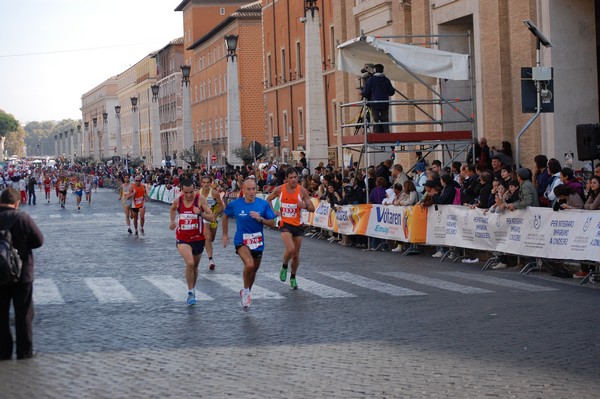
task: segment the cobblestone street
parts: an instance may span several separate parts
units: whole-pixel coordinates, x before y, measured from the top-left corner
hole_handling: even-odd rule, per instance
[[[252,294],[252,308],[247,314],[241,310],[238,291],[242,288],[241,263],[231,244],[223,250],[219,232],[215,244],[216,271],[210,272],[206,255],[201,260],[198,305],[187,307],[183,262],[175,247],[174,232],[169,230],[169,205],[155,202],[148,204],[146,235],[136,238],[128,234],[116,192],[103,188],[93,195],[92,206],[85,205],[78,212],[70,192],[66,210],[61,210],[53,193],[52,203],[21,207],[35,218],[47,241],[36,253],[34,344],[37,356],[31,360],[0,362],[0,398],[193,398],[197,397],[318,398],[445,398],[449,397],[590,398],[598,397],[600,364],[598,288],[541,274],[519,275],[514,269],[481,271],[482,264],[441,262],[426,255],[403,257],[397,253],[364,251],[304,237],[297,291],[277,279],[283,247],[278,231],[266,231],[266,252]]]

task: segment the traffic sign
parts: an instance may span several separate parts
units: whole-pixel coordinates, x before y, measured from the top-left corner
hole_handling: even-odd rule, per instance
[[[211,161],[217,161],[217,156],[216,154],[212,154],[211,157]]]

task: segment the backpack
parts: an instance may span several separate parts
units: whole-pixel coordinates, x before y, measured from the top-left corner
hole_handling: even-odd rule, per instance
[[[0,286],[10,285],[18,282],[21,276],[22,262],[18,252],[14,247],[10,230],[13,226],[18,218],[18,213],[13,218],[9,219],[2,230],[0,230]]]

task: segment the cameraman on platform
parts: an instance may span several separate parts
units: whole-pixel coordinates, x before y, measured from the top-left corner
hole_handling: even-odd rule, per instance
[[[379,124],[379,122],[389,122],[389,97],[395,94],[395,90],[389,79],[383,74],[384,67],[381,63],[374,66],[375,73],[367,80],[364,88],[362,91],[362,96],[368,100],[373,122],[375,123],[373,131],[375,133],[389,132],[389,125],[385,124]]]

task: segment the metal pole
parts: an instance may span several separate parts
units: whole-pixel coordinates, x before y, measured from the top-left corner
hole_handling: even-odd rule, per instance
[[[536,112],[528,121],[519,132],[517,136],[516,143],[516,155],[515,164],[518,169],[520,166],[520,140],[524,133],[541,113],[541,83],[538,81],[535,82],[536,88]],[[541,63],[540,58],[540,49],[541,43],[539,38],[537,38],[536,49],[536,66],[539,67]]]

